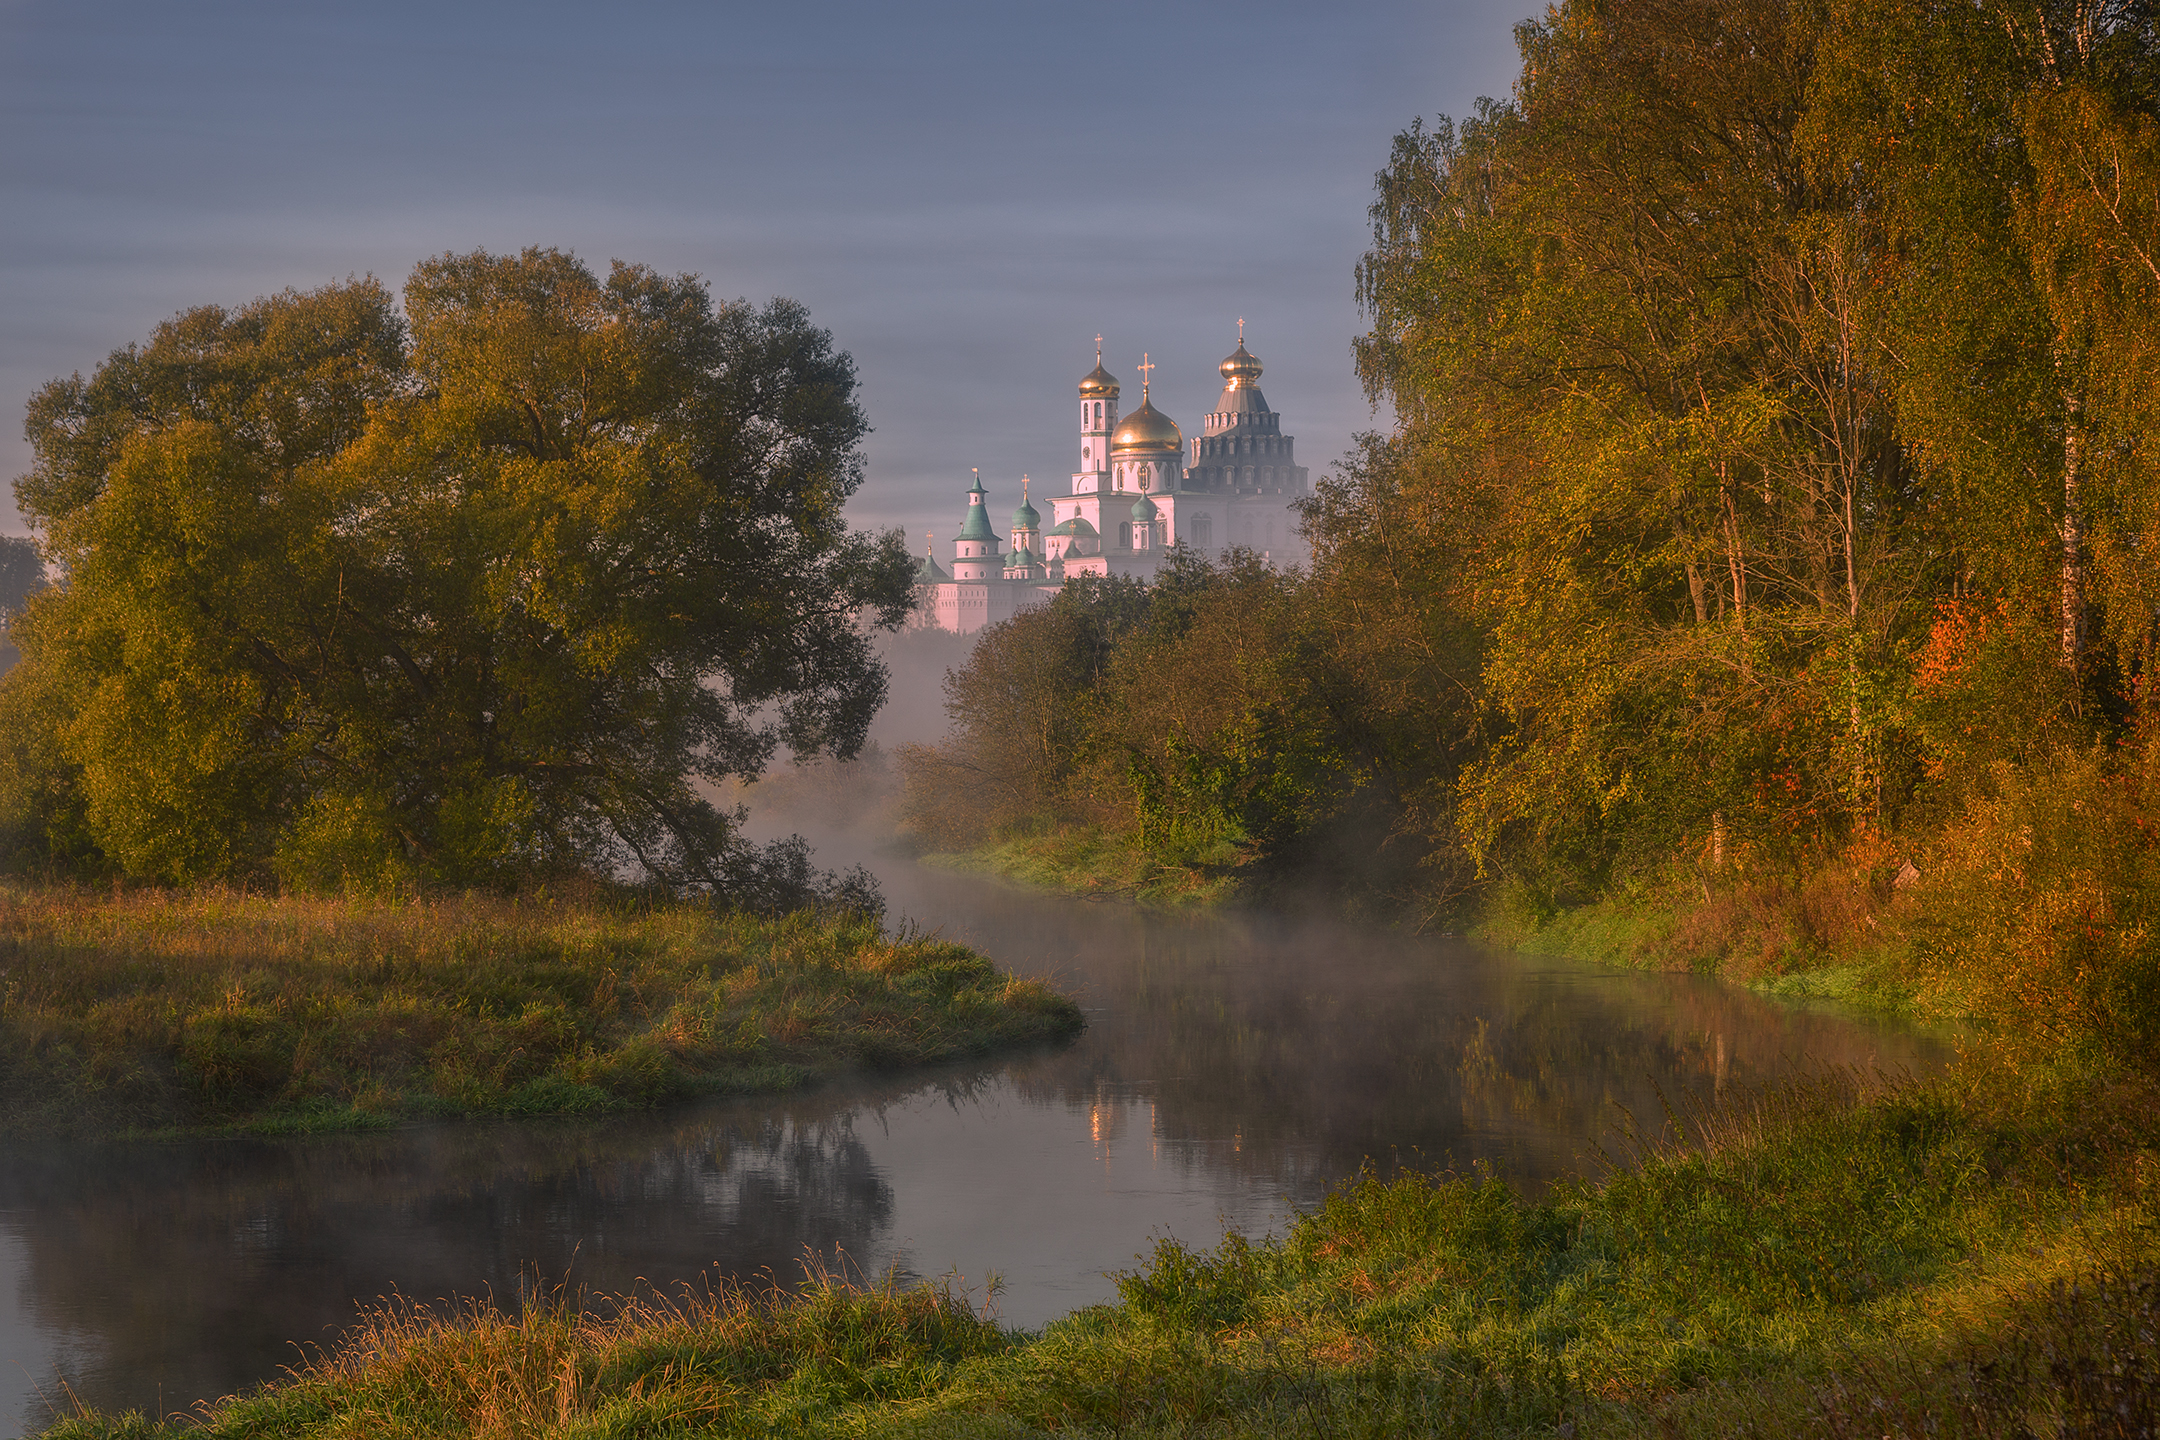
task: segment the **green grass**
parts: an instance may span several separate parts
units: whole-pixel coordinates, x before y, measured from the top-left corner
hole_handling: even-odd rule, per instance
[[[994,875],[1045,890],[1089,896],[1114,896],[1160,907],[1205,907],[1231,903],[1244,897],[1238,851],[1226,845],[1206,854],[1168,858],[1139,844],[1133,837],[1096,826],[1069,826],[1004,837],[969,851],[935,853],[922,857],[922,863],[941,868]]]
[[[1491,1178],[1354,1183],[1273,1242],[1233,1236],[1209,1252],[1162,1241],[1144,1267],[1119,1279],[1117,1302],[1080,1311],[1037,1334],[1006,1333],[949,1290],[850,1285],[817,1275],[797,1294],[580,1307],[543,1301],[518,1312],[382,1310],[309,1369],[179,1427],[93,1414],[58,1424],[49,1440],[131,1436],[755,1436],[1590,1436],[2137,1434],[2160,1405],[2159,1153],[2149,1124],[2160,1090],[2123,1081],[2016,1090],[1963,1078],[1884,1089],[1831,1072],[1684,1118],[1685,1140],[1651,1150],[1634,1166],[1528,1203]]]
[[[470,898],[397,903],[257,897],[228,892],[103,894],[91,890],[0,885],[0,1125],[13,1132],[239,1129],[274,1132],[362,1128],[417,1117],[568,1114],[647,1107],[699,1093],[781,1090],[850,1068],[912,1066],[1070,1036],[1083,1024],[1077,1007],[1039,983],[1005,976],[974,951],[936,939],[888,936],[870,919],[800,914],[775,920],[609,894],[575,900]]]

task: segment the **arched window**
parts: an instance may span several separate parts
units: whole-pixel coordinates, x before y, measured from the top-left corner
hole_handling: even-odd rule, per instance
[[[1139,488],[1144,491],[1151,488],[1152,474],[1151,466],[1144,464],[1139,467],[1138,476]]]
[[[1211,518],[1205,514],[1194,517],[1192,528],[1194,545],[1198,548],[1204,549],[1212,545],[1212,527]]]
[[[1120,542],[1121,548],[1128,549],[1132,548],[1132,535],[1133,527],[1131,522],[1123,522],[1120,527]]]

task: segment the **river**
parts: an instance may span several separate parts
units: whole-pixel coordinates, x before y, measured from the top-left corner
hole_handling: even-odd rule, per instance
[[[1945,1042],[1894,1024],[1772,1003],[1722,982],[1503,956],[1454,939],[1416,939],[1250,914],[1172,915],[1019,891],[994,882],[886,860],[878,864],[894,913],[978,947],[1013,971],[1046,978],[1082,999],[1090,1027],[1073,1045],[953,1069],[837,1084],[783,1099],[718,1102],[595,1122],[445,1124],[319,1139],[16,1145],[0,1151],[0,1436],[36,1432],[73,1403],[170,1413],[270,1377],[352,1321],[357,1303],[385,1296],[516,1295],[537,1277],[612,1292],[761,1274],[795,1277],[807,1252],[877,1275],[953,1276],[1010,1324],[1032,1327],[1114,1293],[1109,1277],[1160,1236],[1212,1245],[1227,1226],[1271,1230],[1361,1168],[1492,1169],[1527,1192],[1584,1169],[1624,1109],[1649,1120],[1661,1098],[1706,1094],[1820,1063],[1928,1071],[1948,1058]]]

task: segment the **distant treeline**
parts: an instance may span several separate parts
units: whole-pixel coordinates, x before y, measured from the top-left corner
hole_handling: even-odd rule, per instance
[[[910,758],[912,823],[945,846],[1056,821],[1108,828],[1167,861],[1308,878],[1430,921],[1472,900],[1527,925],[1616,895],[1692,907],[1699,934],[1664,938],[1710,963],[1872,944],[1894,927],[1913,983],[1972,1013],[2047,1013],[2057,1038],[2110,1034],[2149,1053],[2160,991],[2145,922],[2155,911],[2150,680],[2160,608],[2160,20],[2138,4],[1647,0],[1562,4],[1517,32],[1525,62],[1512,99],[1399,134],[1372,207],[1373,241],[1356,274],[1371,329],[1356,345],[1359,376],[1396,425],[1361,442],[1306,506],[1310,573],[1183,559],[1153,591],[1084,585],[988,634],[952,687],[953,737]]]

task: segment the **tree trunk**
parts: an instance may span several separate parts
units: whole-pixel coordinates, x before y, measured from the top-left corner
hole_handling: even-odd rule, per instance
[[[2060,534],[2061,548],[2061,612],[2060,663],[2075,673],[2081,663],[2086,634],[2085,578],[2083,549],[2084,525],[2080,492],[2085,445],[2082,387],[2066,384],[2063,395],[2065,424],[2064,439],[2064,500]]]
[[[1746,617],[1746,569],[1743,556],[1741,529],[1730,481],[1725,467],[1721,462],[1720,471],[1725,538],[1735,627],[1740,637],[1740,668],[1743,679],[1751,678],[1751,658],[1748,651]]]

